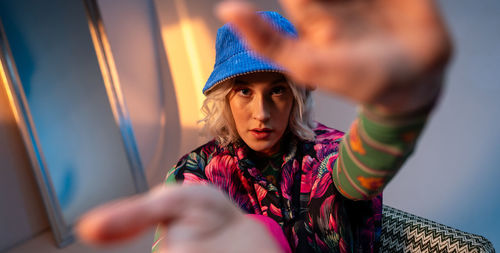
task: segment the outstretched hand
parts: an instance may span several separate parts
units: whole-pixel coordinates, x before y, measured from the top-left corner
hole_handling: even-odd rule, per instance
[[[191,186],[176,186],[158,187],[143,195],[113,202],[94,209],[82,217],[76,227],[76,232],[81,239],[90,244],[107,244],[132,238],[149,228],[158,224],[162,225],[162,238],[159,252],[167,252],[171,253],[180,252],[280,252],[280,248],[267,231],[264,226],[245,216],[224,194],[212,187],[204,185]]]
[[[434,1],[430,0],[291,0],[281,0],[280,2],[299,32],[299,39],[293,39],[278,33],[258,15],[252,5],[244,1],[227,1],[220,4],[216,12],[223,21],[232,23],[248,42],[251,48],[264,56],[288,69],[292,78],[299,84],[317,86],[321,89],[344,96],[359,103],[375,106],[382,111],[395,114],[403,114],[417,110],[433,102],[438,95],[441,87],[444,69],[451,55],[452,46],[447,32]]]

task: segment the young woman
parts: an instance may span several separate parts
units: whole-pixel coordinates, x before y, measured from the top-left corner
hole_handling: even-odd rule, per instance
[[[229,2],[220,9],[220,15],[230,23],[219,29],[216,44],[216,62],[213,72],[202,91],[207,97],[203,107],[205,129],[214,136],[213,140],[183,157],[167,176],[167,182],[177,182],[184,186],[170,186],[155,190],[143,197],[102,208],[88,215],[78,227],[83,239],[99,242],[126,237],[156,222],[163,224],[153,250],[159,249],[158,244],[167,252],[288,252],[377,252],[381,226],[382,191],[414,148],[418,136],[438,96],[442,83],[443,68],[449,57],[450,47],[448,38],[432,1],[425,0],[397,1],[315,1],[283,0],[283,5],[297,25],[300,37],[291,23],[275,12],[256,13],[245,2]],[[346,134],[311,121],[310,91],[316,87],[326,91],[343,95],[361,104],[359,115]],[[268,61],[253,50],[274,61]]]

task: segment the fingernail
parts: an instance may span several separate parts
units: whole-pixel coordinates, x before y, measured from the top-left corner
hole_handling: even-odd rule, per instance
[[[232,3],[229,1],[224,1],[220,2],[215,5],[214,12],[218,18],[219,17],[220,19],[224,19],[224,18],[228,12],[231,12],[231,8]]]
[[[227,20],[229,19],[236,14],[242,14],[250,9],[252,9],[252,5],[249,3],[245,1],[239,0],[229,0],[220,2],[215,6],[214,11],[215,13],[220,19]]]

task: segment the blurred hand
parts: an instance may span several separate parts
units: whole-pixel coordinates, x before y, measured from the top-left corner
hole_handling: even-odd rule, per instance
[[[413,111],[432,103],[439,93],[442,83],[444,69],[451,55],[452,47],[447,32],[434,1],[429,0],[280,0],[281,4],[298,30],[300,38],[292,39],[276,32],[256,12],[252,5],[244,1],[225,1],[217,7],[217,14],[223,21],[233,23],[237,29],[248,41],[251,48],[288,69],[292,78],[299,84],[316,85],[321,89],[344,96],[359,103],[373,105],[384,111],[397,114]]]
[[[279,247],[264,226],[247,217],[219,191],[209,186],[169,186],[167,187],[159,187],[143,195],[113,202],[97,208],[84,215],[76,226],[77,235],[84,241],[91,244],[108,244],[113,242],[125,240],[138,235],[146,229],[161,223],[163,233],[159,251],[168,253],[183,252],[281,252]]]

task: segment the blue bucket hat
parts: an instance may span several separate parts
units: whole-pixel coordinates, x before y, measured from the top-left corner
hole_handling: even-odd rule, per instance
[[[242,75],[255,72],[279,72],[286,73],[286,69],[261,57],[255,52],[248,49],[247,42],[236,34],[233,27],[228,23],[219,28],[216,37],[216,58],[214,68],[203,89],[205,95],[213,89],[217,85],[229,79]],[[279,14],[275,12],[269,12],[258,12],[261,16],[273,26],[277,31],[289,36],[296,38],[297,34],[295,27],[289,21]]]

